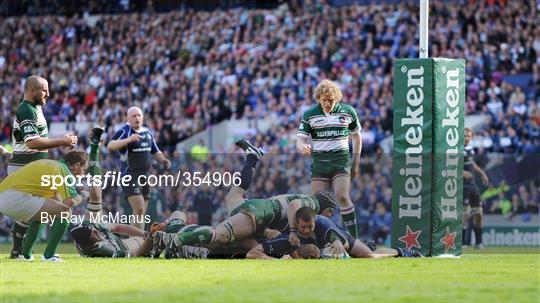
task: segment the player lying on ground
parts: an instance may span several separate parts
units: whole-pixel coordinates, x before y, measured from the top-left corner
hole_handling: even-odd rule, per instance
[[[69,213],[71,208],[81,203],[82,198],[73,187],[63,184],[54,189],[52,185],[42,186],[42,176],[49,175],[62,177],[64,181],[67,175],[79,176],[87,171],[88,157],[84,152],[79,150],[71,150],[60,161],[50,160],[38,160],[28,164],[5,178],[0,185],[0,212],[18,221],[31,222],[24,241],[21,260],[33,260],[32,249],[44,226],[41,222],[42,217],[46,215],[48,219],[54,219],[50,230],[48,243],[42,260],[59,261],[54,255],[69,225],[69,221],[60,219],[61,215]]]
[[[164,230],[173,233],[186,226],[185,222],[187,217],[184,212],[176,211],[164,222],[159,224],[153,224],[148,233],[136,227],[127,224],[107,223],[92,223],[86,222],[76,226],[69,232],[75,243],[77,249],[82,256],[91,257],[102,257],[121,258],[145,256],[149,256],[153,245],[152,234],[158,230]],[[194,253],[199,252],[205,256],[208,249],[182,248],[187,253],[192,252],[191,257]],[[128,239],[123,239],[118,235],[128,236]]]
[[[275,238],[264,241],[250,250],[246,255],[246,259],[267,259],[271,260],[278,259],[321,259],[321,253],[320,249],[314,244],[301,244],[300,246],[296,247],[291,246],[288,242],[288,236],[285,234]]]
[[[88,216],[85,217],[85,222],[72,228],[70,233],[80,254],[89,257],[109,257],[116,258],[133,256],[134,257],[148,255],[153,245],[152,237],[153,232],[163,229],[173,232],[179,226],[185,226],[186,215],[179,211],[175,211],[161,226],[153,225],[149,234],[141,229],[127,224],[103,223],[92,223],[88,222]],[[90,161],[88,172],[91,175],[100,175],[101,171],[99,163],[99,153],[97,152],[104,129],[100,127],[95,127],[92,131]],[[87,204],[87,214],[93,214],[95,219],[102,209],[102,194],[101,187],[97,186],[90,187],[89,201]],[[201,249],[187,248],[182,251],[195,253],[201,251]],[[128,236],[128,239],[123,239],[116,235]]]
[[[294,194],[285,194],[263,199],[250,199],[244,200],[244,195],[252,181],[254,170],[259,158],[263,155],[262,151],[244,139],[236,143],[247,153],[246,163],[241,172],[241,185],[232,187],[226,197],[226,205],[231,216],[215,228],[206,226],[178,234],[169,234],[162,232],[156,232],[155,240],[158,247],[164,247],[170,244],[175,248],[185,245],[193,245],[197,246],[211,244],[215,246],[227,244],[245,239],[256,234],[263,234],[267,236],[274,237],[278,235],[280,231],[288,230],[287,217],[290,204],[296,209],[302,206],[311,207],[316,213],[330,217],[337,204],[333,195],[323,192],[316,193],[314,197],[308,195]]]
[[[296,225],[298,226],[298,234],[300,237],[300,245],[292,245],[289,241],[288,236],[284,234],[274,239],[265,241],[252,249],[248,253],[246,258],[259,259],[272,259],[283,256],[289,255],[295,259],[299,255],[291,253],[301,246],[308,244],[313,244],[323,251],[322,257],[327,258],[341,258],[349,255],[356,258],[374,258],[397,257],[420,257],[421,255],[417,252],[400,248],[396,249],[369,247],[357,239],[342,231],[328,218],[318,215],[309,207],[302,207],[295,214]]]

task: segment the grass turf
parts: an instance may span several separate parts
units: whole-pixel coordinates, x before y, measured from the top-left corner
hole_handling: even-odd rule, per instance
[[[251,260],[177,260],[125,259],[86,259],[73,254],[72,245],[67,244],[61,250],[66,263],[54,264],[37,262],[25,263],[8,260],[5,245],[1,245],[1,302],[170,302],[289,302],[294,301],[313,302],[453,302],[465,300],[469,302],[538,302],[539,296],[540,255],[537,250],[526,250],[512,254],[467,254],[459,259],[399,259],[369,260],[354,259],[346,260],[257,261]],[[42,251],[41,245],[35,251]]]

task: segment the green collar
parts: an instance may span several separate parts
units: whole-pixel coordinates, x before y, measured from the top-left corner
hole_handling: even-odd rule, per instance
[[[29,104],[34,107],[36,107],[36,104],[34,102],[24,99],[23,98],[22,102],[25,102]]]

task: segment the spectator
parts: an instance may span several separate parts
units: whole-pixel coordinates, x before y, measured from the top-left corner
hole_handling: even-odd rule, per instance
[[[389,238],[390,233],[390,229],[392,218],[391,213],[387,212],[385,204],[381,202],[377,202],[375,205],[375,212],[372,216],[370,222],[370,228],[373,234],[373,239],[376,243],[381,244],[386,243]]]

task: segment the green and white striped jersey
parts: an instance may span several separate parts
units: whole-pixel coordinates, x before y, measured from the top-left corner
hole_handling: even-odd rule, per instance
[[[325,113],[319,103],[312,107],[304,113],[302,119],[298,132],[298,136],[303,136],[307,137],[311,136],[313,143],[313,157],[318,158],[324,154],[348,154],[349,148],[349,135],[360,130],[360,124],[356,112],[353,107],[347,104],[338,103],[330,113]]]
[[[43,159],[47,159],[48,155],[48,150],[40,150],[30,149],[26,144],[27,141],[40,137],[48,137],[48,126],[40,105],[37,105],[30,101],[24,100],[19,105],[17,109],[13,124],[12,136],[13,148],[13,156],[8,165],[22,166],[37,160]]]

